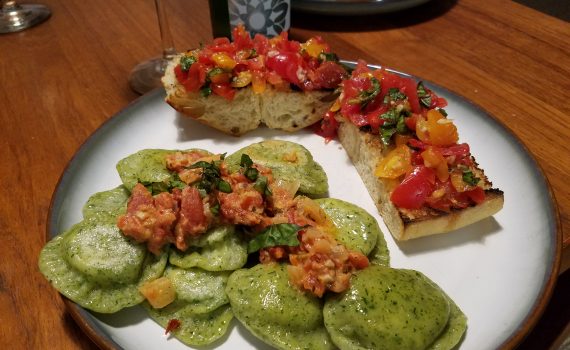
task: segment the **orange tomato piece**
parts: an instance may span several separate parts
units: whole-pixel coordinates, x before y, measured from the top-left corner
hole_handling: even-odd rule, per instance
[[[458,139],[458,135],[456,127],[451,120],[447,119],[437,110],[434,109],[427,112],[427,119],[419,117],[416,123],[416,134],[419,139],[424,142],[436,146],[441,146],[443,147],[450,146],[457,143]]]
[[[400,145],[394,149],[389,152],[378,164],[375,171],[375,176],[382,178],[395,179],[407,173],[412,169],[411,158],[411,152],[408,146],[404,145]]]
[[[265,91],[267,82],[266,80],[263,72],[256,71],[252,71],[252,78],[251,82],[254,93],[259,94],[263,93]]]
[[[463,172],[460,170],[456,169],[450,174],[450,178],[452,186],[454,187],[457,192],[463,192],[470,191],[476,188],[478,186],[474,186],[470,185],[463,180]]]
[[[444,182],[448,180],[449,176],[449,172],[448,165],[446,160],[443,156],[440,151],[430,146],[426,150],[421,153],[421,157],[423,158],[425,166],[433,169],[436,171],[436,175],[440,181]]]
[[[218,67],[224,69],[222,70],[230,71],[236,66],[237,62],[227,54],[223,52],[215,52],[217,53],[212,54],[211,58]]]
[[[300,45],[306,51],[308,55],[314,58],[318,58],[321,53],[328,49],[328,45],[327,44],[323,42],[319,42],[315,37],[309,39],[306,43]]]

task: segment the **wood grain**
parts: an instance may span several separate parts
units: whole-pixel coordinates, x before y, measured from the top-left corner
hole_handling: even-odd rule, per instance
[[[54,13],[47,22],[23,32],[0,36],[0,163],[3,197],[0,203],[0,323],[0,349],[91,349],[96,348],[70,318],[60,297],[36,269],[38,255],[46,240],[46,221],[52,193],[67,163],[86,138],[104,122],[138,97],[128,87],[127,80],[130,70],[138,63],[161,53],[156,15],[152,0],[111,1],[93,0],[44,0]],[[507,0],[484,2],[476,0],[455,1],[433,0],[427,4],[401,13],[353,18],[333,18],[293,12],[291,37],[305,39],[316,34],[322,35],[342,58],[354,60],[360,58],[413,74],[437,83],[466,97],[492,114],[516,134],[536,159],[548,178],[558,202],[565,246],[564,269],[569,266],[570,226],[570,155],[568,118],[570,114],[570,24]],[[211,40],[207,1],[165,0],[176,47],[183,50]]]

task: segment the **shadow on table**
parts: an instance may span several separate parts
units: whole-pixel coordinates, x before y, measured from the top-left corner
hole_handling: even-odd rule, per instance
[[[310,30],[330,31],[339,32],[349,32],[372,31],[385,30],[416,25],[420,23],[428,21],[443,15],[453,7],[457,2],[457,0],[433,0],[418,6],[395,12],[356,16],[355,15],[347,16],[317,14],[298,11],[294,11],[291,16],[291,26],[295,28],[300,28]]]

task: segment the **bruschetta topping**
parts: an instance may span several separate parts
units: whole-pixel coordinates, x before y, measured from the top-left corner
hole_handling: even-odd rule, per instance
[[[443,108],[447,103],[444,99],[439,97],[421,82],[416,83],[413,79],[392,73],[384,69],[371,70],[364,61],[359,61],[350,78],[342,81],[342,92],[337,101],[323,119],[318,133],[326,137],[333,137],[338,123],[335,118],[339,114],[347,121],[359,127],[361,131],[370,133],[379,137],[384,147],[383,156],[378,162],[374,174],[379,178],[397,182],[391,185],[391,200],[399,209],[420,210],[425,207],[446,212],[481,203],[485,198],[484,189],[491,187],[483,174],[477,175],[479,171],[473,161],[467,144],[458,144],[459,137],[456,127]]]
[[[252,38],[242,25],[233,30],[233,42],[226,38],[217,38],[210,44],[199,49],[186,52],[180,59],[179,63],[175,68],[175,74],[178,81],[189,92],[199,92],[204,96],[215,94],[230,100],[234,99],[235,89],[243,88],[251,85],[255,93],[263,93],[268,84],[280,90],[293,88],[305,90],[335,89],[348,74],[338,62],[337,56],[331,52],[328,44],[320,37],[314,37],[302,44],[293,40],[289,40],[287,32],[283,32],[278,36],[270,39],[258,33]]]
[[[291,264],[290,273],[292,283],[320,297],[327,291],[339,292],[347,290],[352,273],[369,265],[365,255],[350,250],[335,240],[336,228],[319,204],[307,197],[295,195],[300,184],[295,181],[275,181],[270,168],[254,163],[248,155],[242,154],[239,171],[229,173],[223,155],[214,155],[198,150],[184,152],[175,152],[164,156],[167,169],[175,174],[174,181],[167,186],[147,187],[140,182],[135,185],[128,201],[126,214],[119,216],[117,223],[123,234],[147,245],[150,252],[159,255],[164,247],[172,243],[178,250],[185,251],[189,248],[188,242],[193,238],[199,237],[217,225],[238,225],[246,230],[251,237],[248,248],[249,253],[259,251],[261,262],[284,261]],[[289,153],[284,156],[286,161],[296,162],[297,153]]]

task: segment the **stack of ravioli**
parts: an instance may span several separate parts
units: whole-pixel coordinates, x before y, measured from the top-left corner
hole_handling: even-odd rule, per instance
[[[228,225],[214,227],[204,235],[193,240],[185,253],[171,248],[156,257],[146,247],[124,236],[116,225],[118,215],[124,214],[131,189],[139,182],[150,186],[171,182],[173,174],[165,168],[165,155],[176,151],[151,149],[140,151],[121,160],[117,166],[123,184],[114,189],[92,195],[83,208],[83,221],[49,241],[42,251],[39,262],[40,270],[59,292],[84,308],[101,313],[114,313],[125,308],[141,304],[155,321],[166,329],[171,320],[178,320],[181,325],[170,333],[188,346],[203,346],[215,342],[227,333],[234,317],[257,338],[278,349],[451,349],[459,343],[466,329],[466,318],[457,305],[433,282],[418,271],[390,268],[388,248],[376,220],[362,208],[338,199],[322,198],[316,200],[337,227],[337,240],[348,248],[368,256],[371,265],[352,276],[350,288],[341,294],[327,293],[321,298],[301,291],[289,283],[286,265],[277,263],[261,264],[248,260],[247,239],[239,227]],[[228,169],[238,171],[241,154],[247,154],[257,163],[271,168],[276,179],[294,179],[300,183],[299,193],[312,197],[325,195],[328,191],[327,176],[305,147],[291,142],[272,140],[250,145],[227,157]],[[145,283],[163,276],[169,278],[176,291],[176,300],[160,310],[152,308],[137,289]],[[293,152],[297,155],[295,163],[283,160]]]

